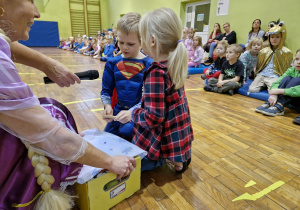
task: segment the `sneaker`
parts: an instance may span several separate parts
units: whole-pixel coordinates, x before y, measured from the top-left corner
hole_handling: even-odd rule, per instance
[[[209,57],[205,62],[204,60],[204,64],[209,64],[213,63],[213,59]]]
[[[294,123],[298,125],[300,125],[300,114],[298,117],[293,120],[293,124]]]
[[[204,85],[204,90],[207,91],[213,92],[214,88],[212,86],[206,85],[205,87]]]
[[[206,78],[205,74],[201,74],[201,79],[205,80]]]
[[[284,115],[284,109],[282,105],[281,107],[281,105],[277,103],[278,104],[276,104],[273,106],[269,107],[269,108],[262,111],[262,112],[264,115],[273,116],[280,116]]]
[[[228,91],[228,94],[231,96],[235,95],[234,94],[234,93],[233,89],[232,89]]]
[[[270,107],[270,103],[269,102],[265,102],[264,104],[260,106],[255,109],[256,112],[262,113],[263,110],[264,112],[264,110],[269,108]]]

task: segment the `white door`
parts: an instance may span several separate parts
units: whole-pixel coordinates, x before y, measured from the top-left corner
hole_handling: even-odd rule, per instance
[[[207,41],[209,36],[209,29],[208,25],[209,23],[210,5],[210,1],[200,1],[202,2],[198,2],[187,4],[186,3],[185,22],[185,27],[190,28],[194,28],[196,32],[195,35],[203,37],[202,38],[202,42],[203,46]]]

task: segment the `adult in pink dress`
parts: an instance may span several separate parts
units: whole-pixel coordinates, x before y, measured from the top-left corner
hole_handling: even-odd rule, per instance
[[[29,202],[42,190],[35,177],[34,168],[31,163],[26,146],[31,148],[37,154],[41,154],[47,157],[54,181],[51,185],[51,189],[64,191],[67,186],[74,183],[81,168],[81,164],[84,164],[107,169],[117,174],[119,179],[132,171],[136,164],[133,158],[125,156],[118,156],[112,157],[92,146],[78,134],[74,120],[70,112],[61,104],[53,99],[45,98],[38,99],[32,92],[28,85],[22,82],[13,60],[42,70],[60,86],[69,86],[79,79],[59,63],[15,42],[19,40],[27,40],[31,25],[40,15],[33,1],[27,0],[1,0],[0,5],[0,164],[1,168],[0,179],[0,209],[12,209],[13,203],[20,204]],[[33,209],[34,203],[20,209]]]

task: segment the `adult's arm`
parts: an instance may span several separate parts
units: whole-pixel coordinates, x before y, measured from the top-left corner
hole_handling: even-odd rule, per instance
[[[226,34],[221,33],[220,34],[216,36],[213,40],[216,40],[221,41],[225,35]]]
[[[135,167],[136,164],[133,158],[125,156],[120,156],[112,157],[88,143],[87,141],[77,134],[59,124],[57,120],[53,118],[47,113],[45,109],[38,105],[29,108],[5,111],[0,111],[0,122],[2,123],[1,127],[5,129],[9,132],[18,137],[27,145],[33,147],[35,151],[42,153],[55,160],[63,163],[76,162],[100,168],[104,168],[109,170],[114,173],[119,174],[119,179],[126,174],[127,170],[131,171],[133,169],[131,164]]]
[[[15,62],[30,66],[40,70],[46,74],[50,79],[56,83],[61,87],[68,87],[76,82],[80,84],[80,79],[73,73],[62,64],[59,62],[41,53],[27,47],[17,42],[16,42],[11,43],[12,60]]]
[[[227,39],[228,44],[235,44],[236,42],[236,35],[235,31],[232,31],[231,33],[226,36],[226,41]]]

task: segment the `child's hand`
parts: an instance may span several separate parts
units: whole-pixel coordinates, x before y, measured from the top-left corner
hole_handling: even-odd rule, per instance
[[[268,97],[268,101],[272,107],[273,106],[276,104],[278,97],[278,95],[270,95],[269,99]]]
[[[103,114],[104,115],[113,115],[113,110],[110,104],[106,104],[105,107]],[[112,119],[106,118],[102,118],[108,123],[108,122],[112,122],[114,120]]]
[[[115,119],[114,120],[114,121],[118,121],[123,124],[124,124],[131,121],[131,111],[127,110],[126,111],[124,110],[122,111],[121,111],[117,114]]]
[[[205,73],[206,77],[207,76],[210,74],[210,70],[207,70]]]
[[[224,82],[223,81],[219,81],[217,84],[217,88],[218,86],[219,88],[223,86]]]

